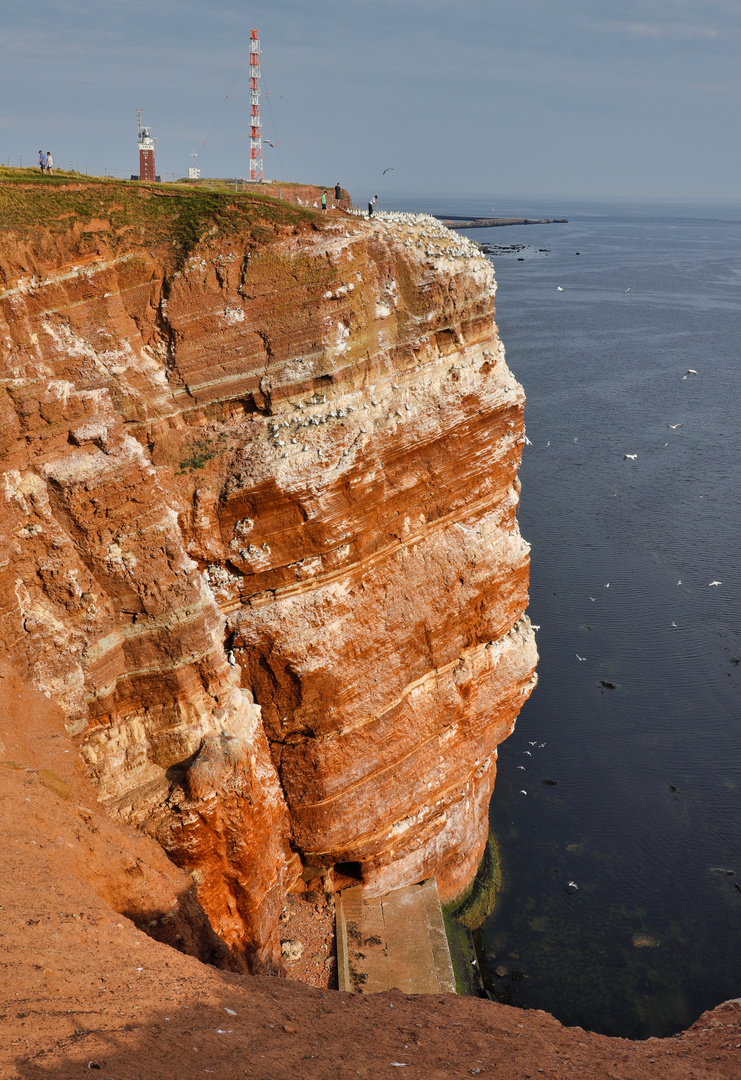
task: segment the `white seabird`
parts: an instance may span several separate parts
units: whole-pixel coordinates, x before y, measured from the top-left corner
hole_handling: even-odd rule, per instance
[[[722,582],[716,580],[709,582],[709,587],[722,585]]]
[[[636,460],[637,458],[637,454],[625,454],[623,460],[629,459],[632,460]]]
[[[588,658],[581,657],[578,653],[574,655],[576,655],[578,660],[580,661],[584,661]]]

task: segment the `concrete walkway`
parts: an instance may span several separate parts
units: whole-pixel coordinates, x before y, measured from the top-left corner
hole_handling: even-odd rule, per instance
[[[456,993],[455,980],[435,881],[432,877],[425,882],[372,898],[363,897],[361,886],[346,889],[336,896],[336,908],[339,989],[363,993],[376,993],[395,987],[406,993]]]

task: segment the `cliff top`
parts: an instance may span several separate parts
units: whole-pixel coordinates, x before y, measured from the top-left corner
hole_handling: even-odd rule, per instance
[[[19,241],[34,263],[37,258],[43,267],[45,246],[55,247],[58,238],[68,237],[72,226],[78,241],[80,255],[94,252],[104,234],[107,248],[155,247],[170,267],[180,266],[194,246],[207,235],[217,238],[244,233],[261,244],[283,229],[301,230],[322,228],[321,214],[310,208],[264,194],[138,182],[82,177],[67,172],[43,177],[38,170],[0,168],[0,219],[5,227],[0,247],[0,281],[16,275]],[[36,268],[30,264],[20,269],[33,273]]]

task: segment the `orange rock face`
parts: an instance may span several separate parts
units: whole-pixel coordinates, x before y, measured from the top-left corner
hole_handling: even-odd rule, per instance
[[[107,811],[155,836],[176,863],[194,872],[200,901],[220,936],[255,969],[281,964],[276,925],[287,892],[304,864],[342,867],[376,893],[435,874],[444,899],[466,888],[483,850],[497,752],[535,682],[536,647],[527,617],[528,550],[515,523],[525,395],[506,366],[493,318],[492,266],[472,246],[426,217],[367,222],[348,217],[247,230],[206,229],[176,266],[162,248],[98,220],[91,240],[79,227],[44,244],[10,233],[0,254],[0,408],[4,509],[0,522],[2,643],[14,668],[61,706]]]

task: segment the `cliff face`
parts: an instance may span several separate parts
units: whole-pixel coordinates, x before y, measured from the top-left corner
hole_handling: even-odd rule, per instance
[[[428,219],[318,221],[308,213],[253,198],[213,199],[188,218],[188,195],[172,196],[163,212],[146,201],[165,197],[119,185],[58,185],[32,197],[57,200],[43,230],[17,212],[0,248],[0,420],[4,505],[0,526],[2,643],[14,668],[60,705],[107,811],[154,835],[178,864],[194,871],[199,898],[219,935],[255,968],[278,961],[277,918],[302,864],[336,867],[378,892],[436,873],[442,896],[458,894],[473,874],[485,841],[497,749],[534,684],[535,644],[526,616],[528,552],[515,523],[525,396],[506,366],[493,319],[492,267],[472,246]]]

